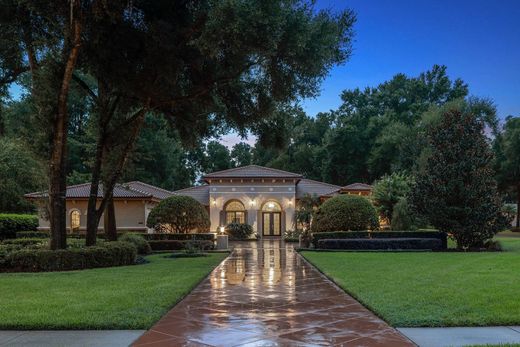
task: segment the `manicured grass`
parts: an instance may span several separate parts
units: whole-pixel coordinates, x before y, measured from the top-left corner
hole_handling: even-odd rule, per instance
[[[166,259],[164,254],[148,256],[149,264],[68,272],[0,274],[0,329],[147,329],[180,300],[214,268],[227,254],[220,253],[198,258]]]
[[[518,297],[520,290],[520,239],[499,237],[505,252],[462,253],[454,252],[437,253],[427,252],[408,253],[388,252],[320,252],[306,251],[301,254],[326,274],[340,286],[393,326],[407,327],[422,326],[475,326],[498,325],[520,325],[520,301]]]

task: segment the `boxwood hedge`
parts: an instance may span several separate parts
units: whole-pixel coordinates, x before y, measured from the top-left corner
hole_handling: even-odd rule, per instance
[[[319,240],[326,239],[373,239],[396,238],[434,238],[440,240],[442,249],[447,249],[447,233],[436,231],[340,231],[338,232],[330,232],[312,233],[312,243],[317,249]]]
[[[16,232],[23,231],[35,231],[38,226],[38,218],[36,215],[24,214],[0,214],[0,239],[16,238]]]
[[[106,242],[93,247],[79,248],[74,248],[62,250],[34,249],[24,249],[11,251],[0,256],[0,271],[7,272],[28,272],[59,271],[76,270],[92,268],[118,266],[135,264],[136,260],[137,252],[136,248],[131,244],[126,242]]]
[[[318,249],[331,249],[354,250],[442,250],[442,243],[440,239],[434,238],[376,238],[372,239],[322,239],[318,241]]]

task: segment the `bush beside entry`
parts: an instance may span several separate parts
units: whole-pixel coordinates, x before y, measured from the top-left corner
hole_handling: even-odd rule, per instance
[[[146,255],[151,253],[151,248],[148,242],[149,241],[146,241],[142,235],[134,233],[127,233],[123,235],[117,240],[124,242],[128,242],[132,244],[136,247],[137,251],[138,254],[142,255]]]
[[[147,226],[161,232],[181,233],[196,232],[205,232],[209,230],[210,226],[210,221],[209,216],[204,206],[191,197],[183,196],[172,196],[160,202],[150,213],[147,220]]]
[[[253,229],[251,225],[247,224],[236,223],[232,223],[228,225],[227,225],[225,229],[226,234],[228,234],[232,240],[246,240],[250,238],[253,234]]]
[[[339,195],[326,201],[321,205],[316,213],[315,219],[312,224],[312,232],[326,232],[342,230],[350,230],[354,231],[372,229],[376,229],[379,227],[378,216],[376,210],[369,200],[361,196],[351,195]]]

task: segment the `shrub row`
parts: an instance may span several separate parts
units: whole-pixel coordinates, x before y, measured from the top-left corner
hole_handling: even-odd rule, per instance
[[[47,238],[49,237],[49,233],[41,231],[19,231],[21,232],[16,232],[16,238]]]
[[[437,238],[389,238],[369,239],[363,238],[365,239],[322,239],[318,241],[318,249],[331,249],[354,250],[442,250],[442,241]]]
[[[214,241],[215,235],[211,233],[189,233],[185,234],[173,233],[152,233],[150,234],[142,234],[145,239],[150,241],[155,240],[176,240],[180,241],[197,240],[203,240]]]
[[[150,254],[152,250],[151,249],[150,244],[143,238],[142,234],[132,233],[127,233],[118,238],[118,240],[124,242],[128,242],[132,244],[136,247],[137,251],[137,253],[141,255],[145,255]]]
[[[115,266],[130,265],[135,264],[137,254],[136,249],[132,244],[125,242],[106,242],[94,247],[82,248],[75,248],[63,250],[31,249],[31,250],[24,249],[10,252],[0,258],[0,271],[9,272],[30,272],[53,271],[62,271]]]
[[[38,226],[38,218],[36,215],[22,214],[0,214],[0,239],[16,238],[16,232],[23,231],[29,231],[36,230]]]
[[[442,249],[447,249],[447,233],[436,231],[345,231],[339,232],[332,232],[312,233],[312,243],[317,249],[319,240],[326,239],[373,239],[396,238],[432,238],[441,240]]]
[[[150,246],[153,251],[176,250],[182,250],[187,248],[194,247],[198,248],[202,250],[208,250],[213,248],[213,241],[203,240],[194,240],[196,241],[188,240],[148,240]]]
[[[36,245],[41,245],[48,242],[47,241],[46,239],[38,238],[20,238],[18,239],[8,239],[1,242],[2,244],[7,245],[18,245],[22,247],[24,247]]]
[[[251,225],[243,223],[232,223],[228,225],[227,225],[225,229],[226,234],[228,234],[231,241],[232,240],[245,240],[250,239],[253,234],[253,229]]]

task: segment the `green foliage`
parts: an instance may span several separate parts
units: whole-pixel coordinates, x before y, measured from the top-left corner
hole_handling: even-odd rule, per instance
[[[0,261],[0,271],[19,272],[63,271],[103,267],[130,265],[135,264],[137,254],[136,249],[132,244],[125,242],[107,242],[94,247],[80,248],[73,248],[65,250],[50,250],[42,249],[20,250],[11,252],[5,255]]]
[[[234,223],[229,223],[225,228],[225,232],[229,235],[231,240],[246,240],[251,238],[253,234],[253,230],[252,226],[248,224]]]
[[[325,201],[319,208],[315,216],[315,220],[312,224],[311,228],[313,232],[322,232],[355,230],[377,229],[379,225],[377,213],[374,207],[369,200],[361,196],[353,195],[340,195]]]
[[[493,156],[486,138],[483,132],[483,124],[473,114],[463,113],[455,109],[442,115],[440,122],[430,127],[428,139],[431,147],[431,154],[428,159],[425,168],[416,176],[416,183],[410,195],[410,201],[416,211],[421,215],[427,218],[430,223],[439,230],[451,233],[457,242],[458,248],[477,248],[482,247],[485,241],[491,238],[505,227],[505,218],[501,212],[501,205],[491,167]]]
[[[312,233],[312,243],[315,248],[320,240],[329,239],[367,239],[374,238],[372,239],[387,238],[433,238],[441,240],[442,246],[445,250],[447,247],[447,233],[436,231],[428,231],[423,231],[351,231],[329,232]]]
[[[317,249],[334,249],[357,250],[442,250],[442,244],[441,240],[432,238],[381,238],[377,239],[323,239],[318,241]]]
[[[34,210],[34,205],[28,201],[24,199],[23,195],[35,191],[41,190],[45,185],[45,170],[42,164],[30,151],[28,147],[23,145],[20,141],[0,137],[0,211],[9,212],[29,212]]]
[[[250,145],[244,142],[240,142],[235,144],[232,149],[230,154],[233,164],[233,166],[238,167],[249,165],[252,163],[252,149]]]
[[[215,235],[212,233],[192,233],[184,234],[162,233],[153,233],[149,234],[147,233],[141,235],[147,240],[179,240],[183,241],[190,240],[205,240],[212,241],[215,239]]]
[[[516,212],[516,228],[520,227],[520,117],[510,117],[506,117],[506,122],[504,126],[504,131],[496,137],[494,147],[496,158],[495,167],[497,171],[497,178],[500,190],[511,193],[511,201],[516,201],[517,205]]]
[[[193,198],[185,196],[173,196],[161,201],[157,206],[153,208],[148,217],[147,222],[147,226],[163,232],[182,233],[187,233],[192,231],[201,232],[209,231],[210,223],[209,216],[205,208]]]
[[[406,198],[402,197],[398,201],[394,206],[392,214],[391,222],[391,226],[392,230],[413,230],[416,225],[414,215],[409,206],[408,202]]]
[[[0,239],[12,238],[16,238],[16,232],[23,231],[34,231],[38,226],[38,218],[36,215],[22,214],[0,214]]]
[[[295,220],[295,224],[297,227],[301,225],[303,228],[303,230],[309,230],[313,219],[318,209],[321,202],[319,197],[315,195],[306,194],[298,200],[294,216]]]
[[[1,244],[8,245],[18,245],[25,248],[26,247],[34,247],[32,246],[39,247],[47,245],[48,245],[48,241],[47,239],[37,238],[20,238],[16,239],[8,239],[1,242]]]
[[[390,222],[392,219],[394,207],[401,198],[405,198],[410,191],[413,181],[412,177],[405,173],[395,172],[389,175],[385,175],[374,183],[371,197],[376,208],[381,216]]]
[[[203,250],[208,250],[213,248],[213,241],[203,240],[150,240],[149,243],[153,251],[179,250],[183,250],[187,247],[197,247]]]
[[[16,232],[16,238],[47,238],[49,237],[49,233],[48,232],[36,231],[19,231],[21,232]]]
[[[131,243],[135,246],[137,250],[137,254],[142,255],[146,255],[151,253],[151,248],[147,240],[145,240],[141,234],[133,233],[127,233],[122,235],[122,236],[118,238],[118,241]]]

